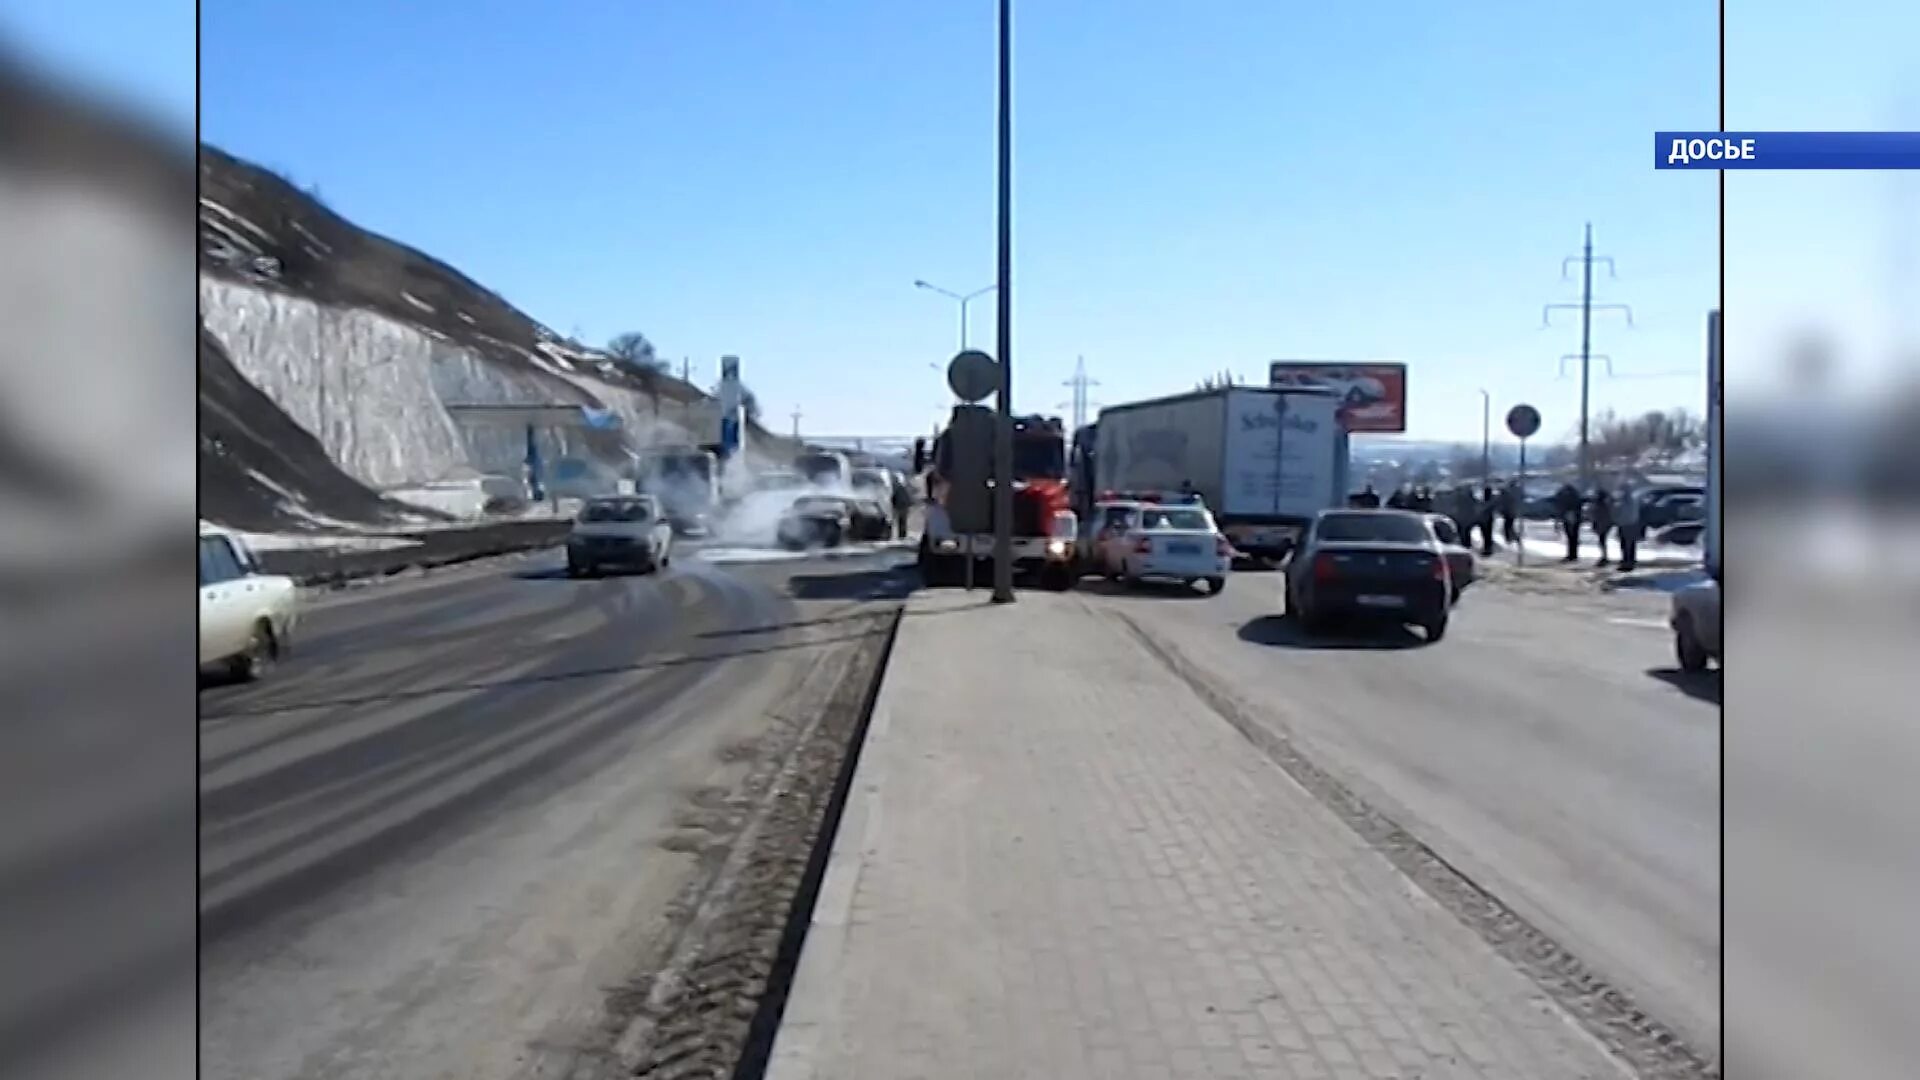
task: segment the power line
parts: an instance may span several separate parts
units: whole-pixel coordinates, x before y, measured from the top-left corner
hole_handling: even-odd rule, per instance
[[[1591,365],[1595,358],[1591,351],[1591,319],[1594,311],[1619,311],[1625,315],[1628,325],[1632,326],[1632,311],[1625,303],[1594,304],[1593,299],[1593,267],[1596,262],[1605,263],[1609,278],[1615,278],[1613,259],[1594,255],[1591,223],[1586,223],[1582,255],[1564,259],[1562,269],[1563,281],[1571,264],[1578,262],[1582,268],[1582,296],[1579,304],[1562,303],[1543,305],[1543,327],[1551,326],[1551,311],[1575,309],[1581,311],[1581,339],[1580,352],[1562,358],[1562,363],[1577,356],[1581,370],[1579,472],[1583,488],[1591,485],[1590,402]],[[1608,368],[1612,374],[1611,359],[1603,356]]]

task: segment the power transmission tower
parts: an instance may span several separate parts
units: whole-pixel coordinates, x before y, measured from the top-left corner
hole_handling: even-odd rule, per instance
[[[1072,418],[1072,430],[1077,431],[1087,423],[1087,415],[1091,405],[1088,393],[1089,388],[1101,385],[1099,381],[1088,376],[1083,356],[1076,358],[1076,366],[1073,376],[1061,384],[1072,389],[1072,396],[1069,405]]]
[[[803,414],[801,410],[796,406],[794,410],[790,415],[792,420],[792,437],[797,441],[800,437],[800,424]]]
[[[1594,311],[1619,311],[1625,315],[1628,325],[1632,326],[1632,311],[1627,305],[1614,303],[1598,304],[1593,303],[1593,267],[1596,262],[1605,262],[1609,278],[1615,277],[1613,260],[1609,257],[1594,255],[1591,223],[1586,223],[1582,255],[1563,259],[1562,275],[1565,280],[1570,265],[1578,261],[1582,268],[1582,296],[1579,304],[1564,303],[1550,304],[1543,306],[1543,328],[1551,325],[1551,311],[1578,309],[1581,313],[1581,344],[1578,356],[1581,362],[1579,471],[1582,489],[1590,487],[1592,482],[1590,439],[1590,399],[1591,363],[1595,358],[1591,352],[1591,319]],[[1610,358],[1600,357],[1607,362],[1610,374],[1612,369]]]

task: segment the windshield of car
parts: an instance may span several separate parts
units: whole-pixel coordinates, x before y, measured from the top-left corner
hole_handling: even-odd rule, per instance
[[[824,475],[837,475],[841,468],[840,458],[830,454],[811,454],[798,457],[795,462],[795,470],[809,478],[817,478]]]
[[[643,500],[591,501],[584,508],[580,516],[581,522],[600,523],[635,523],[649,521],[652,516],[652,506]]]
[[[1176,507],[1175,509],[1148,510],[1144,513],[1143,528],[1153,530],[1211,531],[1214,524],[1206,511]]]
[[[1359,542],[1425,543],[1431,539],[1427,526],[1416,516],[1391,513],[1349,514],[1329,514],[1321,518],[1314,535],[1318,541]]]

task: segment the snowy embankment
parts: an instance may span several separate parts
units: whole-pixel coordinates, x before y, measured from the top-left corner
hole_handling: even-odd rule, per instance
[[[201,274],[201,305],[207,329],[223,346],[237,369],[295,422],[315,435],[330,458],[351,476],[395,498],[462,516],[477,515],[489,498],[517,488],[525,454],[524,427],[461,415],[461,406],[533,405],[578,407],[609,412],[620,421],[619,440],[631,445],[701,442],[694,432],[718,424],[711,402],[668,402],[566,367],[587,368],[592,356],[549,341],[527,368],[511,368],[427,330],[368,310],[333,308],[271,288]],[[593,444],[589,431],[554,428],[540,434],[545,459],[584,458],[615,469],[605,443]]]
[[[539,453],[555,472],[607,481],[629,474],[632,452],[656,444],[710,443],[718,434],[718,406],[692,383],[665,372],[633,369],[602,351],[565,339],[445,262],[354,224],[281,176],[203,143],[198,164],[202,386],[212,370],[222,394],[211,406],[202,391],[201,481],[218,492],[213,512],[260,531],[298,530],[323,512],[387,526],[416,506],[467,519],[523,501],[527,424],[535,425]],[[783,458],[783,441],[752,425],[745,454],[750,468]],[[204,416],[212,408],[219,429],[209,438]]]

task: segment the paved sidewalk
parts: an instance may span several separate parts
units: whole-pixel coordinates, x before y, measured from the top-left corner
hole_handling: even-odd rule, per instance
[[[1620,1078],[1625,1071],[1524,978],[1268,760],[1129,635],[1072,594],[1026,593],[1008,609],[955,590],[910,599],[773,1054],[770,1080],[1282,1077],[1305,1078]]]

